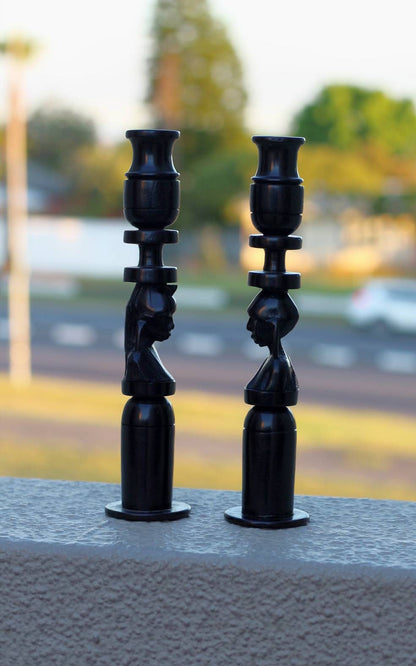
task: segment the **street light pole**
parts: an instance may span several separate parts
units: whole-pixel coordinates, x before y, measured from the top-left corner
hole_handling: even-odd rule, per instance
[[[23,386],[29,384],[31,380],[30,315],[30,279],[27,255],[27,168],[26,145],[26,112],[24,100],[23,72],[24,60],[28,52],[28,45],[16,38],[8,42],[3,50],[9,57],[9,73],[8,116],[6,130],[7,209],[9,279],[8,284],[9,327],[10,335],[9,351],[10,365],[10,381],[17,386]]]

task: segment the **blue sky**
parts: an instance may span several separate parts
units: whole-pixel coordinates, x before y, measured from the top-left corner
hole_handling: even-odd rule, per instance
[[[321,86],[331,82],[351,82],[383,89],[394,96],[416,98],[416,50],[414,32],[416,4],[403,0],[383,5],[372,0],[350,0],[347,4],[324,0],[299,0],[292,2],[277,0],[211,0],[210,5],[216,16],[223,19],[243,63],[250,100],[247,116],[248,125],[253,132],[285,134],[292,115],[315,95]],[[116,4],[94,0],[73,0],[69,3],[60,3],[55,0],[10,0],[0,23],[0,40],[15,32],[35,37],[43,47],[26,71],[28,110],[47,102],[64,104],[94,116],[103,139],[121,139],[126,128],[150,124],[148,112],[142,102],[146,85],[146,61],[150,45],[148,34],[155,0],[122,0]],[[6,67],[3,61],[0,65],[0,120],[5,118]]]

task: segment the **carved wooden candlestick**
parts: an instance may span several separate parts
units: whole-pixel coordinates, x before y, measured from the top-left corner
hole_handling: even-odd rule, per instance
[[[287,292],[300,287],[300,273],[285,272],[285,250],[300,249],[302,237],[289,235],[301,224],[303,205],[303,182],[297,171],[297,152],[305,139],[296,137],[270,137],[254,136],[253,140],[259,148],[259,165],[251,187],[251,215],[254,226],[264,235],[250,235],[249,246],[265,249],[264,271],[249,271],[248,284],[261,289],[248,308],[249,320],[247,326],[256,344],[269,347],[269,355],[245,389],[245,402],[254,406],[246,416],[243,438],[243,472],[242,505],[228,509],[224,515],[228,521],[249,527],[282,528],[304,525],[310,520],[307,512],[294,508],[294,494],[296,439],[296,423],[288,407],[298,402],[298,382],[290,360],[282,347],[281,339],[293,329],[299,318],[297,308]]]
[[[179,180],[172,159],[173,144],[180,132],[167,130],[130,130],[125,134],[133,146],[133,159],[124,188],[124,216],[137,230],[124,232],[124,242],[138,244],[140,249],[139,266],[124,269],[124,281],[136,283],[126,309],[125,332],[125,373],[122,383],[122,394],[132,396],[125,406],[122,417],[121,448],[121,502],[108,504],[105,509],[107,515],[128,520],[143,521],[173,520],[187,516],[191,506],[182,502],[172,502],[174,440],[174,415],[172,406],[165,396],[175,394],[175,381],[163,365],[152,343],[168,339],[173,328],[173,314],[176,308],[173,296],[176,289],[177,268],[163,265],[162,248],[165,243],[178,243],[178,231],[165,229],[177,219],[179,208]]]

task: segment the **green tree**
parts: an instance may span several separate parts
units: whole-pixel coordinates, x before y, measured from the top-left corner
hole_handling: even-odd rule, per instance
[[[131,158],[131,148],[127,141],[121,144],[113,146],[103,146],[98,144],[92,147],[81,148],[76,154],[71,164],[69,175],[71,182],[71,191],[65,203],[65,211],[71,214],[99,217],[121,217],[123,206],[123,174],[128,168]]]
[[[28,123],[28,154],[29,158],[45,167],[54,169],[64,174],[69,172],[73,160],[77,152],[82,148],[94,146],[97,140],[95,127],[92,120],[72,110],[65,108],[52,108],[36,110],[30,117]]]
[[[238,145],[244,135],[244,113],[247,96],[244,88],[241,63],[228,37],[224,26],[210,14],[207,0],[158,0],[155,10],[153,29],[153,50],[149,65],[149,86],[148,99],[153,110],[155,126],[181,129],[182,135],[179,150],[189,165],[189,158],[193,159],[224,148]]]
[[[192,171],[187,178],[182,178],[181,209],[180,224],[186,226],[191,226],[195,224],[236,224],[238,220],[238,215],[235,203],[241,196],[247,197],[251,176],[256,172],[257,158],[255,146],[249,142],[245,150],[224,151],[220,153],[212,153],[192,165]]]
[[[416,148],[416,113],[412,102],[407,99],[393,99],[380,90],[373,90],[351,85],[329,85],[321,90],[315,99],[301,110],[294,120],[292,127],[292,132],[306,137],[311,144],[326,144],[341,150],[359,150],[366,144],[374,144],[385,150],[387,154],[406,155],[414,155]]]
[[[181,130],[181,139],[175,146],[175,163],[182,172],[181,226],[230,222],[230,202],[241,193],[247,191],[247,161],[252,161],[252,171],[256,163],[255,153],[244,126],[244,115],[247,96],[244,86],[241,63],[222,23],[212,16],[207,0],[157,0],[152,30],[153,46],[149,66],[149,83],[147,100],[151,105],[154,127],[177,128]]]

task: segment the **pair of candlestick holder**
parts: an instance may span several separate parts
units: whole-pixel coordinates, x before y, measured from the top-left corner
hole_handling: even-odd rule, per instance
[[[121,391],[130,397],[123,410],[121,434],[121,501],[109,504],[104,508],[108,516],[133,521],[156,521],[175,520],[189,515],[191,508],[187,503],[172,501],[174,441],[174,411],[167,397],[175,393],[175,380],[161,362],[153,343],[169,338],[173,326],[177,269],[163,264],[162,245],[178,242],[178,231],[167,229],[176,219],[179,212],[179,182],[172,158],[172,148],[180,132],[169,130],[130,130],[125,134],[133,146],[133,160],[124,185],[124,215],[137,230],[124,231],[124,242],[139,245],[139,265],[124,270],[124,281],[136,283],[125,312],[125,371]],[[300,274],[285,271],[285,252],[301,248],[302,237],[291,235],[301,224],[303,205],[303,189],[297,169],[297,153],[305,139],[297,137],[253,136],[259,151],[259,164],[251,186],[250,205],[253,224],[260,233],[249,236],[250,246],[265,249],[265,258],[263,271],[249,271],[248,284],[260,290],[248,308],[249,320],[247,326],[255,343],[268,348],[269,353],[258,371],[245,387],[245,402],[252,406],[244,422],[243,452],[242,505],[226,510],[224,516],[230,522],[250,527],[283,528],[305,525],[310,518],[305,511],[294,508],[294,492],[296,445],[296,424],[289,407],[297,404],[299,387],[291,361],[283,349],[282,340],[295,326],[299,317],[297,308],[287,291],[300,288]]]

